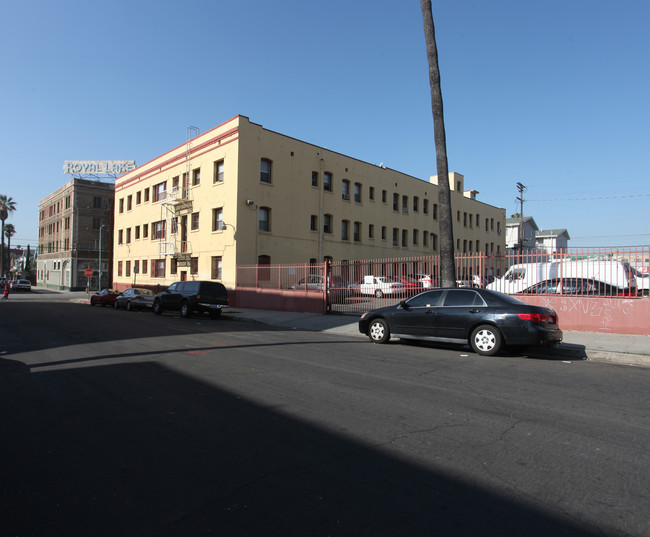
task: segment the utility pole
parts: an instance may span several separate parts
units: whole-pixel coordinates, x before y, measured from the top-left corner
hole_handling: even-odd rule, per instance
[[[520,262],[523,262],[523,225],[524,217],[523,208],[524,200],[523,193],[526,188],[527,187],[518,181],[516,185],[519,192],[519,197],[515,198],[520,202],[520,213],[519,236],[519,240]]]

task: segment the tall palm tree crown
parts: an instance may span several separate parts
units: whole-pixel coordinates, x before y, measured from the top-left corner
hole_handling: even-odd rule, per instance
[[[10,196],[0,195],[0,219],[2,223],[1,236],[0,261],[0,276],[3,276],[5,272],[5,256],[4,249],[5,227],[5,222],[11,213],[13,213],[16,209],[16,202]]]

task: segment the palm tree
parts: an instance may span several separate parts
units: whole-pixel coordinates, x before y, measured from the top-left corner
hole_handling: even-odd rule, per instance
[[[4,263],[5,258],[4,249],[4,241],[5,235],[4,231],[5,227],[5,222],[9,215],[16,210],[16,202],[12,198],[5,195],[0,195],[0,219],[2,223],[1,234],[0,263],[0,276],[4,275],[5,268]]]
[[[6,224],[4,227],[4,235],[7,239],[8,243],[7,244],[7,262],[8,260],[7,266],[9,273],[11,270],[11,239],[15,234],[16,230],[13,224]]]
[[[441,275],[441,284],[445,287],[456,287],[456,274],[454,254],[453,226],[446,141],[446,137],[444,123],[443,106],[435,31],[432,12],[431,0],[421,0],[421,6],[423,17],[429,72],[434,130],[434,139],[437,165],[440,229]]]

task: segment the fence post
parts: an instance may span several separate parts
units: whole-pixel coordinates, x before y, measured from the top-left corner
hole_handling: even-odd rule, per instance
[[[324,299],[325,301],[325,309],[326,314],[331,312],[331,303],[329,297],[330,297],[331,275],[331,262],[328,258],[324,263],[324,267],[325,295]]]

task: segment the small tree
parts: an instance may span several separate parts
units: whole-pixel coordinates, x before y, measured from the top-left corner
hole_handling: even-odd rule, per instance
[[[449,180],[448,161],[446,147],[446,137],[444,123],[443,105],[437,47],[435,37],[435,30],[430,0],[421,0],[421,7],[423,16],[429,72],[434,130],[434,137],[437,165],[441,264],[441,283],[443,287],[456,287],[456,273],[454,253],[453,224]]]

